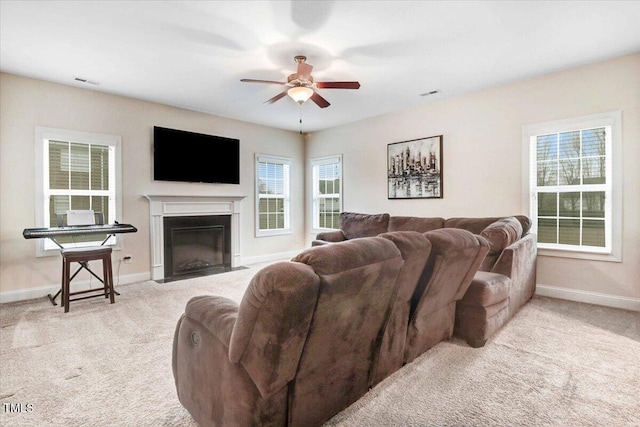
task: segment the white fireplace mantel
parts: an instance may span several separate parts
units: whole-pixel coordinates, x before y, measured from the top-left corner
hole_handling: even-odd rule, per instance
[[[168,195],[143,195],[150,203],[150,220],[151,272],[152,280],[160,280],[164,278],[164,246],[163,223],[163,217],[205,215],[231,215],[231,259],[232,267],[237,267],[241,258],[240,243],[240,225],[241,201],[247,196],[190,196]]]

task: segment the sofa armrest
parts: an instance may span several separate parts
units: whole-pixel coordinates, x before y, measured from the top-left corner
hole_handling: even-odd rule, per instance
[[[225,346],[229,347],[230,340],[232,331],[236,321],[239,307],[235,301],[219,296],[198,296],[191,299],[187,304],[185,310],[185,316],[198,323],[220,341]]]
[[[268,419],[279,425],[286,425],[286,387],[265,399],[260,394],[254,382],[242,365],[229,361],[229,348],[231,333],[237,320],[238,304],[227,298],[212,296],[200,296],[190,300],[176,327],[173,344],[172,367],[178,398],[199,425],[227,425],[242,426],[259,425],[261,420]]]
[[[490,272],[504,250],[507,247],[519,240],[522,236],[522,226],[518,219],[514,217],[504,217],[492,223],[481,231],[480,235],[488,240],[490,247],[489,251],[480,266],[479,270],[482,271]]]
[[[530,233],[522,238],[505,248],[490,272],[506,275],[512,279],[512,288],[510,296],[510,310],[512,315],[525,303],[532,297],[535,291],[536,285],[537,251],[537,235]]]
[[[190,351],[200,349],[204,334],[208,338],[214,337],[215,341],[206,345],[216,347],[217,353],[224,353],[227,361],[231,334],[237,318],[238,304],[227,298],[215,296],[199,296],[193,298],[188,302],[184,313],[179,320],[175,329],[173,346],[172,363],[173,372],[177,388],[180,393],[179,379],[185,376],[179,373],[186,367],[181,366],[183,360],[189,360],[191,356]]]
[[[317,240],[329,242],[339,242],[347,240],[345,235],[344,234],[341,230],[334,230],[336,231],[331,231],[321,232],[317,234],[316,239]]]

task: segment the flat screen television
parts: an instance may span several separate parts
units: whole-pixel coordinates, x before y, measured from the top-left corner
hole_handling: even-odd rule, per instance
[[[240,156],[238,139],[203,134],[154,126],[153,133],[153,145],[154,149],[153,162],[153,180],[160,181],[239,184]]]

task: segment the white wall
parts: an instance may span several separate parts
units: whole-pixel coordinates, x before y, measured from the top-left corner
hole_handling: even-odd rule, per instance
[[[247,261],[296,252],[308,246],[313,236],[308,222],[311,205],[301,182],[310,158],[340,153],[344,154],[344,210],[373,213],[388,212],[394,215],[445,216],[501,216],[522,212],[522,152],[521,131],[522,125],[616,110],[623,111],[623,251],[621,263],[587,261],[539,256],[538,279],[539,289],[557,296],[612,305],[640,307],[640,190],[640,88],[640,53],[504,86],[453,99],[431,102],[426,99],[423,106],[308,135],[303,145],[298,134],[127,98],[0,73],[0,302],[27,296],[42,296],[60,284],[60,257],[35,258],[35,241],[22,239],[22,229],[35,225],[34,132],[36,125],[123,136],[123,221],[137,225],[138,233],[124,235],[124,252],[132,254],[135,262],[119,266],[120,283],[148,278],[150,269],[148,204],[142,194],[244,195],[241,231],[241,257]],[[242,150],[241,185],[156,183],[151,180],[151,128],[155,125],[239,138]],[[444,135],[444,198],[428,200],[388,200],[386,182],[386,145],[390,143],[440,134]],[[254,238],[254,152],[293,157],[293,235]],[[306,169],[307,189],[311,180]]]
[[[305,243],[304,204],[304,145],[298,133],[279,130],[229,119],[74,87],[55,84],[2,73],[0,77],[0,207],[0,301],[47,295],[42,289],[59,286],[61,271],[60,257],[36,258],[35,240],[25,240],[22,236],[23,229],[35,226],[34,133],[36,126],[41,126],[122,136],[123,215],[118,221],[135,225],[138,233],[124,235],[124,250],[114,256],[114,273],[120,273],[120,283],[150,278],[149,205],[143,194],[248,196],[242,201],[241,236],[240,248],[243,261],[251,261],[302,249]],[[151,176],[151,132],[154,125],[241,139],[241,185],[173,183],[153,182]],[[292,157],[293,235],[256,238],[254,234],[254,156],[255,152]],[[133,255],[133,263],[118,265],[118,259],[125,253]]]
[[[587,261],[563,258],[539,257],[538,270],[539,290],[556,296],[629,308],[640,309],[640,190],[640,53],[608,61],[563,71],[453,99],[434,101],[424,100],[426,105],[307,135],[307,165],[311,158],[342,153],[344,173],[344,210],[371,213],[388,212],[393,215],[436,216],[446,217],[463,216],[499,216],[526,213],[522,206],[522,126],[530,124],[622,109],[623,155],[623,258],[621,263]],[[386,144],[443,134],[444,199],[388,200],[386,181]],[[307,244],[314,237],[308,219]],[[307,172],[307,188],[310,195],[310,176]],[[307,213],[311,212],[311,202],[307,197]]]

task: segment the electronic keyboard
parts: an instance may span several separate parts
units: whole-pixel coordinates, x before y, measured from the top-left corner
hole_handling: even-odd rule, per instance
[[[41,238],[48,238],[66,236],[97,234],[115,234],[137,232],[137,228],[132,225],[116,223],[117,224],[91,225],[63,226],[64,227],[32,228],[24,229],[23,236],[26,239]]]

